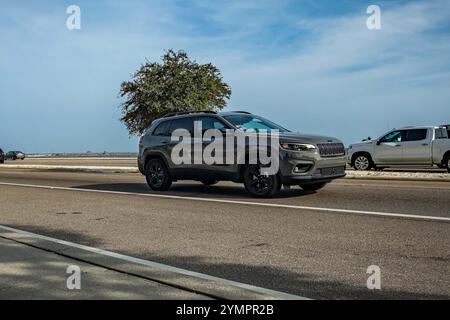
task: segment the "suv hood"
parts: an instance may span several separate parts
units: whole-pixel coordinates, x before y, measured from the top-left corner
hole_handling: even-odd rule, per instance
[[[280,142],[285,143],[306,143],[310,144],[325,143],[342,143],[339,139],[332,137],[323,136],[306,134],[291,132],[280,132],[279,136],[280,138]]]

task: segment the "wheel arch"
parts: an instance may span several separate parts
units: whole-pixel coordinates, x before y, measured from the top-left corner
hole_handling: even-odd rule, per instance
[[[450,150],[449,150],[445,152],[441,161],[442,165],[444,165],[446,168],[447,164],[448,159],[449,161],[450,155]]]
[[[367,151],[358,151],[353,154],[351,160],[351,166],[354,166],[355,161],[357,157],[363,155],[367,156],[369,160],[372,165],[375,165],[372,155]]]
[[[165,164],[168,170],[170,170],[170,168],[167,160],[163,154],[159,152],[149,152],[145,155],[144,159],[143,168],[145,172],[145,170],[149,161],[154,159],[158,159],[163,161]]]

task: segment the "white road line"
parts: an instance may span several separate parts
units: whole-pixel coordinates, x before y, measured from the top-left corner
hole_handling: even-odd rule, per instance
[[[358,210],[331,208],[317,207],[293,205],[273,203],[257,202],[222,199],[181,196],[159,194],[124,192],[119,191],[99,190],[51,186],[26,184],[10,183],[0,182],[0,185],[6,186],[25,187],[58,190],[84,192],[114,194],[140,196],[158,198],[187,200],[218,203],[235,204],[253,206],[269,207],[293,209],[324,212],[332,212],[356,214],[382,217],[405,218],[445,222],[450,222],[450,218],[446,217],[419,215],[395,213],[382,212]]]
[[[414,189],[427,190],[425,189],[436,190],[440,190],[445,192],[450,189],[450,187],[428,186],[412,186],[408,185],[407,187],[399,185],[394,185],[374,183],[373,184],[367,183],[350,183],[334,182],[328,185],[331,186],[341,186],[358,187],[362,186],[376,189],[393,188]],[[442,183],[444,182],[436,181],[438,183]],[[394,181],[392,182],[398,182],[396,181],[392,180]]]
[[[98,254],[119,259],[136,264],[138,264],[166,271],[202,279],[212,281],[263,294],[269,295],[276,298],[294,300],[311,300],[308,298],[299,296],[273,290],[255,286],[217,277],[171,266],[151,261],[133,257],[117,253],[75,243],[50,237],[37,234],[22,230],[17,229],[2,225],[0,225],[0,229],[39,239],[48,241]]]

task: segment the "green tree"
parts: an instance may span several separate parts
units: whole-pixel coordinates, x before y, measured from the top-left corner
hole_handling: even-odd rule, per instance
[[[121,82],[120,97],[125,97],[125,101],[120,106],[122,113],[121,121],[125,124],[131,134],[141,134],[151,123],[155,119],[168,113],[198,110],[207,111],[223,109],[226,105],[226,99],[230,99],[231,89],[222,79],[219,69],[210,63],[206,64],[199,64],[195,61],[190,60],[186,52],[169,50],[162,56],[162,63],[146,62],[135,72],[130,81]]]

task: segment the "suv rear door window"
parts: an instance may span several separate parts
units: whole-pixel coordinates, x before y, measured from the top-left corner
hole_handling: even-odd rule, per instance
[[[192,117],[184,117],[186,118],[181,118],[173,120],[172,121],[170,127],[170,133],[171,133],[177,129],[184,129],[188,131],[192,134],[193,132],[193,124],[194,118]]]
[[[218,119],[214,117],[200,117],[195,120],[197,121],[201,121],[202,123],[202,130],[203,132],[210,129],[220,129],[225,128],[225,125]]]
[[[169,125],[170,121],[165,121],[161,123],[160,123],[153,132],[153,135],[158,136],[167,136],[169,132]]]
[[[412,129],[406,131],[406,140],[404,141],[418,141],[425,140],[427,137],[427,129]]]

